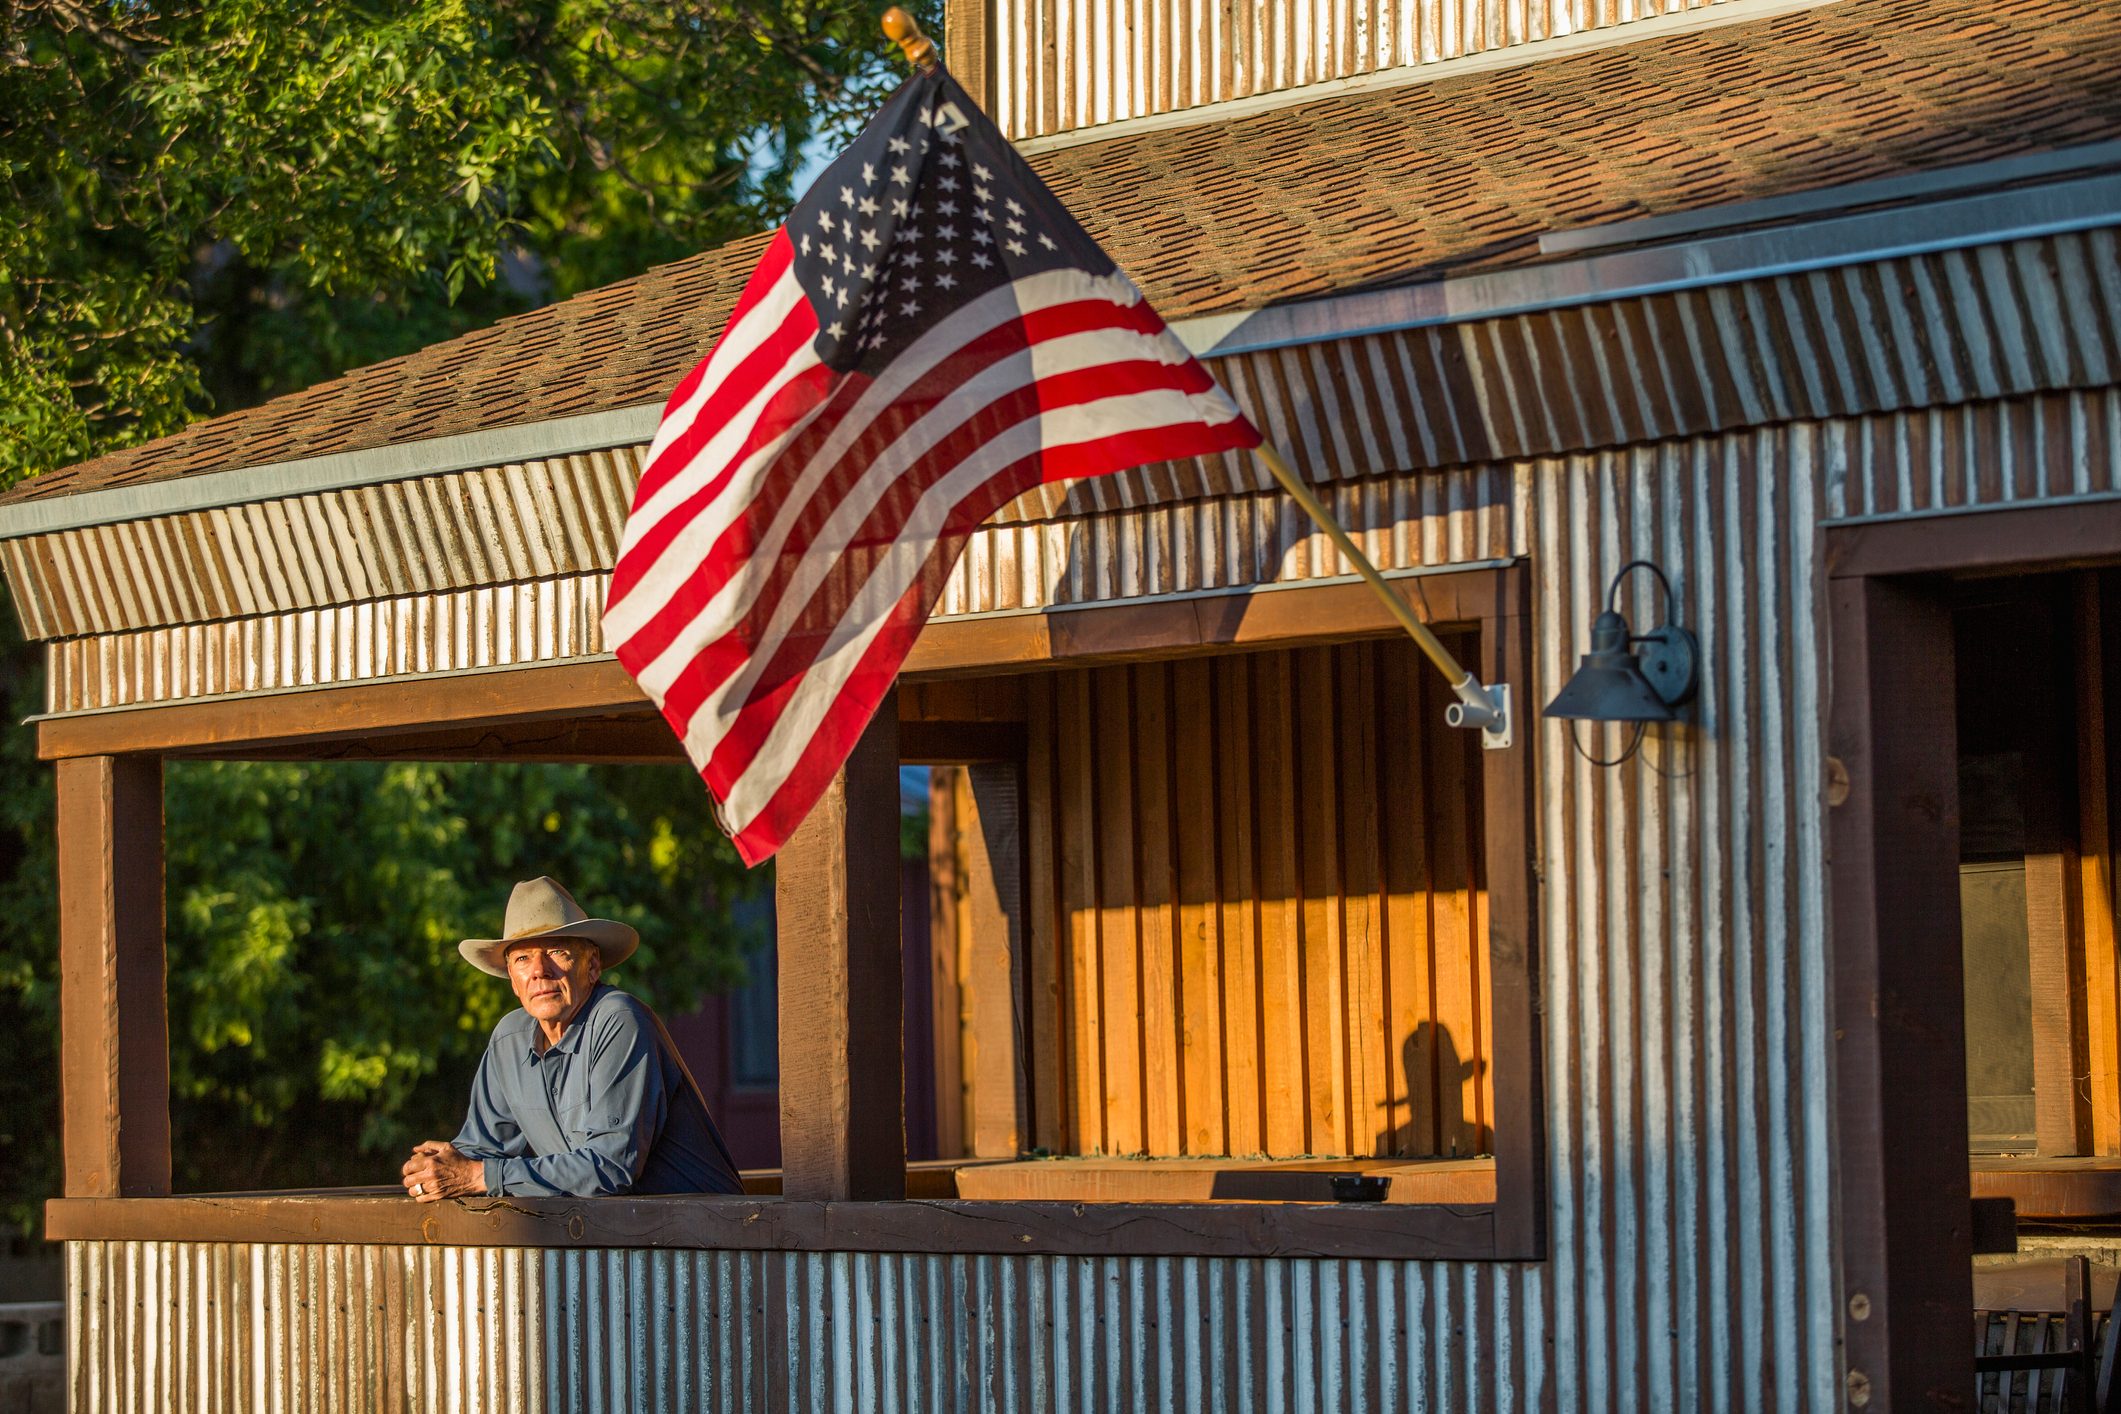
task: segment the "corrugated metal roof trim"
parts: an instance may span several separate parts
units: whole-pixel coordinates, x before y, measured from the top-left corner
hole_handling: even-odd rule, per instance
[[[603,653],[600,619],[607,574],[592,571],[183,625],[70,637],[47,647],[47,711],[68,712],[571,659]],[[1277,492],[1095,515],[1074,522],[988,526],[975,533],[946,583],[937,611],[945,616],[1024,611],[1302,583],[1349,576],[1354,570],[1284,494]],[[1331,495],[1338,513],[1379,565],[1389,570],[1508,558],[1522,549],[1521,491],[1505,467],[1346,485]]]
[[[1696,435],[1748,425],[1942,405],[2110,382],[2121,376],[2121,234],[2109,228],[1449,326],[1437,325],[1211,360],[1216,375],[1305,475],[1322,483]],[[639,470],[640,448],[584,455],[7,541],[0,548],[27,634],[46,639],[209,621],[609,568]],[[1257,494],[1272,483],[1252,457],[1225,455],[1035,490],[1002,512],[994,524],[1052,521],[1208,497]]]

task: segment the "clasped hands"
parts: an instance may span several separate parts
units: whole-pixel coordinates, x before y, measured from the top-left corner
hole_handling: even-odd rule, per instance
[[[432,1140],[418,1143],[402,1168],[402,1182],[409,1196],[422,1203],[438,1202],[445,1198],[484,1196],[486,1192],[483,1161],[463,1155],[449,1142]]]

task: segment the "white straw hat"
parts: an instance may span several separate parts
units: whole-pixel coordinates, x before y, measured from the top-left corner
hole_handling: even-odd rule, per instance
[[[618,966],[636,950],[639,935],[632,926],[612,920],[590,918],[562,884],[545,875],[514,886],[504,916],[504,937],[497,939],[466,939],[459,943],[460,954],[475,967],[494,976],[506,977],[505,956],[507,945],[531,939],[573,937],[596,943],[604,970]]]

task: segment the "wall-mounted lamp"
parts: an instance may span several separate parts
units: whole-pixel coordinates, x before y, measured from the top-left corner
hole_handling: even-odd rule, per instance
[[[1582,657],[1579,668],[1544,710],[1547,717],[1570,720],[1647,723],[1672,721],[1696,692],[1698,647],[1694,634],[1675,623],[1676,603],[1667,578],[1654,563],[1640,559],[1624,565],[1614,576],[1608,591],[1608,606],[1593,623],[1590,651]],[[1636,635],[1616,606],[1622,580],[1636,568],[1653,573],[1664,593],[1664,624],[1646,634]],[[1640,743],[1640,725],[1634,743],[1620,757],[1596,764],[1620,764]]]

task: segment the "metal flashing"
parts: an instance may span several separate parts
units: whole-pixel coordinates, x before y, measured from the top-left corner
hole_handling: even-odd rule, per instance
[[[313,457],[0,505],[0,540],[375,484],[468,469],[500,466],[646,442],[653,434],[662,405],[653,403]]]
[[[1807,216],[1852,213],[1863,207],[1905,204],[1919,199],[1951,196],[2048,178],[2121,167],[2121,139],[2031,153],[1721,205],[1546,233],[1538,238],[1542,255],[1559,255],[1637,245],[1787,221]]]
[[[1630,250],[1350,294],[1253,311],[1180,320],[1172,327],[1197,355],[1221,357],[1294,345],[1536,312],[1759,279],[2121,225],[2121,171],[2070,180],[1881,210],[1652,248]],[[1920,210],[1919,234],[1910,233],[1912,210]]]

